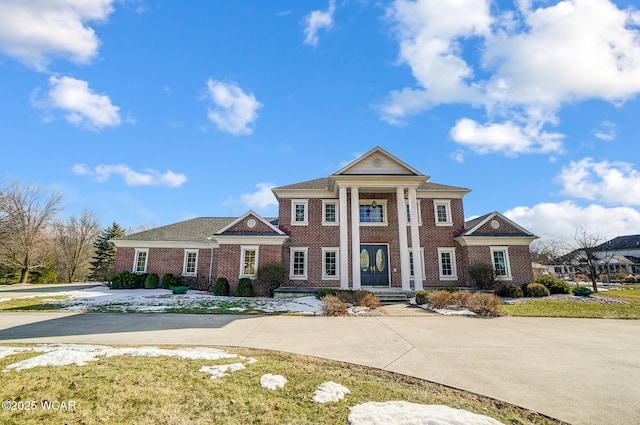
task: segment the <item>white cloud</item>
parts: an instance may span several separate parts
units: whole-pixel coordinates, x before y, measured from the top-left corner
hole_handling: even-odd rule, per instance
[[[45,100],[38,100],[34,94],[33,101],[35,106],[47,109],[59,109],[66,112],[65,119],[70,123],[93,130],[99,130],[105,127],[112,127],[119,126],[121,122],[119,107],[113,105],[107,95],[94,93],[89,87],[88,82],[68,77],[57,78],[52,76],[49,80],[50,89]]]
[[[93,29],[88,23],[99,23],[105,21],[112,12],[114,0],[2,0],[0,4],[0,52],[17,59],[27,65],[43,72],[52,57],[60,57],[79,64],[89,63],[96,56],[100,42]]]
[[[536,128],[522,127],[509,120],[503,123],[489,123],[482,125],[468,118],[463,118],[449,131],[453,140],[462,145],[467,147],[476,152],[482,154],[498,152],[502,152],[509,156],[525,153],[540,152],[556,152],[561,150],[562,134],[541,132]]]
[[[245,193],[240,196],[240,201],[244,204],[250,208],[258,208],[262,209],[274,206],[278,204],[276,199],[274,195],[271,190],[276,186],[272,183],[258,183],[256,185],[257,191],[252,193]]]
[[[570,240],[574,237],[576,228],[584,228],[587,232],[598,235],[605,240],[622,235],[637,234],[640,227],[640,211],[629,207],[619,207],[609,208],[594,204],[583,208],[572,201],[565,201],[558,203],[541,203],[532,207],[520,206],[507,211],[503,214],[533,233],[548,241],[557,240]]]
[[[112,175],[120,175],[127,186],[161,186],[173,188],[182,186],[187,180],[186,175],[174,173],[171,169],[163,173],[152,169],[145,169],[143,173],[132,170],[129,166],[123,164],[111,165],[97,165],[93,170],[83,164],[75,164],[72,168],[72,172],[77,175],[86,175],[93,176],[97,182],[107,182]]]
[[[325,11],[317,10],[313,11],[305,17],[305,22],[306,26],[304,30],[305,36],[304,43],[315,47],[318,43],[318,31],[322,29],[328,29],[332,27],[333,23],[333,17],[335,10],[335,0],[330,0],[328,9]]]
[[[598,200],[607,204],[628,205],[640,205],[640,172],[634,169],[632,164],[624,162],[612,162],[606,161],[596,162],[590,158],[585,158],[579,161],[573,161],[567,166],[563,168],[556,180],[563,186],[562,193],[572,197],[590,200]]]
[[[609,121],[604,121],[600,123],[600,126],[592,131],[592,134],[597,138],[604,141],[613,141],[617,137],[616,130],[616,124]]]
[[[247,135],[252,133],[253,129],[251,126],[257,118],[257,111],[264,106],[258,101],[252,93],[248,94],[234,83],[225,83],[211,79],[207,83],[208,93],[211,100],[215,105],[214,109],[209,109],[208,116],[211,121],[221,130],[236,135]]]
[[[477,152],[502,152],[513,154],[513,147],[538,146],[543,148],[524,149],[527,152],[562,152],[561,135],[544,131],[543,126],[557,124],[559,111],[565,103],[597,99],[619,104],[640,93],[640,12],[634,9],[621,10],[609,0],[565,0],[552,5],[541,2],[535,9],[530,1],[516,2],[518,10],[502,11],[496,9],[489,0],[462,0],[444,3],[437,0],[396,0],[388,11],[388,16],[394,21],[400,49],[398,62],[409,66],[416,81],[416,86],[392,91],[386,101],[378,107],[382,118],[392,124],[404,124],[408,117],[440,104],[462,103],[485,108],[489,122],[485,124],[475,124],[476,133],[484,129],[482,149]],[[503,137],[490,137],[506,130],[516,135],[518,146],[505,146]],[[479,55],[477,68],[470,60],[470,55]]]

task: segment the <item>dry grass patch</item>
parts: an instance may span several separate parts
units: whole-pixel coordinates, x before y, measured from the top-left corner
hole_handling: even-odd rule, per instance
[[[21,400],[72,400],[76,402],[76,411],[0,411],[0,423],[13,424],[66,423],[92,424],[115,423],[160,424],[346,424],[350,406],[370,401],[404,400],[416,403],[446,405],[493,417],[506,424],[559,424],[555,420],[499,401],[417,379],[369,368],[303,356],[246,349],[226,349],[226,351],[258,359],[245,369],[215,380],[197,370],[206,365],[234,363],[237,359],[215,361],[182,359],[167,357],[111,357],[83,366],[67,366],[29,369],[18,372],[13,371],[1,374],[4,399]],[[312,402],[315,389],[322,383],[330,380],[340,383],[352,391],[339,403],[316,404]],[[260,387],[260,377],[267,373],[281,374],[289,381],[282,390],[270,391]],[[1,368],[36,354],[31,353],[23,353],[0,359]]]

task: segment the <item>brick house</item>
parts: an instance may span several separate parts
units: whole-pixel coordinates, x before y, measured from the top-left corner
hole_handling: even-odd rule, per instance
[[[113,241],[117,245],[116,271],[181,274],[192,278],[198,288],[209,289],[217,277],[226,277],[233,288],[240,277],[254,278],[259,265],[279,261],[289,269],[289,286],[394,289],[411,291],[429,287],[474,286],[467,273],[470,265],[481,263],[493,265],[497,279],[517,284],[533,281],[529,244],[537,237],[497,212],[464,222],[463,198],[470,189],[429,182],[430,178],[381,148],[376,147],[329,176],[275,188],[273,192],[279,203],[278,218],[264,218],[252,210],[236,218],[197,218],[122,237]]]

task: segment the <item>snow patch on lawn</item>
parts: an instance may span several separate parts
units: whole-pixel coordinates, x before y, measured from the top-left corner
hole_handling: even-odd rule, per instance
[[[453,316],[476,316],[477,314],[467,309],[446,309],[448,308],[440,309],[434,309],[436,308],[430,310],[433,311],[437,313],[442,315]]]
[[[107,357],[127,355],[132,356],[148,356],[152,357],[165,356],[171,356],[186,359],[217,360],[239,357],[234,354],[230,354],[218,349],[210,348],[191,348],[171,350],[154,347],[118,348],[96,345],[66,344],[51,344],[34,347],[0,347],[0,358],[23,352],[33,352],[41,354],[7,366],[2,372],[8,372],[13,369],[17,371],[38,367],[75,365],[82,366],[90,362],[96,361],[101,357]]]
[[[271,390],[275,390],[279,388],[283,388],[287,382],[286,378],[280,375],[274,375],[269,373],[264,375],[260,379],[261,387]]]
[[[74,311],[83,311],[108,307],[113,310],[143,312],[162,312],[172,308],[196,308],[204,306],[211,310],[215,310],[218,305],[226,310],[241,312],[249,310],[256,310],[268,313],[294,313],[308,315],[321,315],[321,302],[314,296],[286,299],[280,299],[253,297],[238,297],[214,296],[210,292],[190,290],[185,294],[175,295],[168,289],[128,289],[112,290],[105,286],[98,286],[81,290],[39,294],[37,297],[66,296],[71,300],[56,302],[61,306],[61,310]],[[34,298],[37,296],[19,297],[22,298]],[[11,298],[4,298],[0,301],[6,301]],[[240,304],[228,306],[235,303]]]
[[[332,381],[322,383],[315,392],[313,399],[314,403],[318,403],[337,402],[343,399],[345,395],[351,393],[349,389],[341,385]]]
[[[229,374],[225,372],[233,372],[247,368],[241,363],[232,363],[234,364],[222,365],[208,366],[204,366],[198,371],[211,374],[210,379],[215,379],[223,377]]]
[[[502,425],[502,423],[492,418],[463,410],[441,405],[427,405],[411,403],[403,401],[391,401],[387,402],[369,402],[352,407],[348,416],[348,420],[351,425]]]

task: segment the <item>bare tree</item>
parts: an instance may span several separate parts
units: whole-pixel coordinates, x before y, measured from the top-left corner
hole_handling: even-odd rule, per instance
[[[555,263],[560,256],[562,250],[559,241],[543,240],[537,240],[531,243],[530,250],[532,262],[533,262],[545,265],[551,265]]]
[[[33,184],[22,185],[16,181],[2,191],[0,198],[0,213],[4,218],[6,224],[5,229],[6,233],[0,245],[0,259],[5,265],[20,270],[20,283],[28,282],[30,272],[42,266],[47,250],[47,236],[45,231],[61,208],[62,195],[56,192],[48,192]]]
[[[73,282],[79,279],[84,279],[88,276],[90,269],[90,261],[93,255],[93,245],[100,231],[100,226],[97,217],[92,213],[84,210],[78,219],[74,214],[65,221],[60,221],[54,224],[55,232],[55,251],[58,276],[63,278],[67,282]]]
[[[611,254],[604,252],[600,247],[604,241],[599,235],[590,233],[583,228],[577,228],[573,240],[570,244],[571,251],[563,257],[567,261],[578,271],[586,275],[589,279],[592,285],[592,289],[595,293],[598,291],[596,283],[600,274],[600,266],[608,264],[612,257]]]

